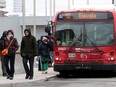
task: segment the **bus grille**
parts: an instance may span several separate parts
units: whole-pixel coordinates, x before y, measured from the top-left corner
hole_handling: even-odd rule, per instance
[[[64,60],[64,63],[67,64],[103,64],[103,60],[94,60],[84,61],[72,60]]]

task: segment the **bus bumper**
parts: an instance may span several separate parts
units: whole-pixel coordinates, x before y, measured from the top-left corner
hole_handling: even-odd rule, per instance
[[[72,64],[54,64],[54,71],[66,71],[79,70],[105,70],[112,71],[116,70],[116,64],[103,64],[105,65],[101,64],[89,65],[80,64],[82,65]]]

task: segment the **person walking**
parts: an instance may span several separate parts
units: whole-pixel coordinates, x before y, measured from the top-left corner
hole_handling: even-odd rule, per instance
[[[25,36],[22,38],[21,45],[20,53],[21,53],[23,65],[26,73],[25,79],[33,79],[34,69],[34,57],[37,56],[37,47],[36,38],[32,35],[31,34],[30,29],[25,29],[24,32]],[[27,64],[29,61],[29,65]]]
[[[37,61],[38,67],[38,71],[41,71],[42,69],[41,57],[38,50],[38,57]],[[42,42],[41,38],[40,40],[39,38],[37,41],[37,50],[39,48]]]
[[[42,68],[42,72],[43,70],[42,74],[47,74],[48,65],[49,51],[49,42],[47,38],[46,37],[42,37],[42,42],[39,47],[39,53],[41,56]]]
[[[52,67],[54,64],[54,60],[53,53],[53,49],[54,39],[51,35],[49,38],[49,46],[50,56]]]
[[[5,41],[4,48],[10,48],[8,50],[8,54],[4,56],[5,65],[7,74],[8,74],[7,77],[7,79],[13,80],[15,69],[14,67],[15,63],[15,54],[18,49],[18,43],[16,38],[14,38],[14,34],[12,30],[8,30],[7,32],[7,36],[4,41]]]
[[[7,76],[6,67],[5,66],[4,57],[5,56],[1,55],[1,66],[2,72],[2,76]],[[1,45],[0,50],[3,50],[4,48],[4,40],[5,40],[7,35],[7,31],[4,31],[0,39],[0,47]]]

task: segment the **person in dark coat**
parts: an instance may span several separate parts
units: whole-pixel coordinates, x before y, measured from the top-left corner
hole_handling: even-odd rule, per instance
[[[42,74],[47,74],[48,65],[49,51],[49,42],[47,38],[45,37],[43,37],[42,40],[42,42],[39,47],[39,53],[41,57],[42,67],[42,72],[43,70]]]
[[[7,79],[13,80],[15,69],[14,67],[15,63],[15,56],[16,52],[18,49],[18,43],[16,38],[14,38],[14,34],[12,30],[8,30],[7,32],[7,36],[5,40],[5,43],[4,48],[8,48],[9,46],[8,53],[8,54],[4,56],[5,65],[7,74],[8,74],[7,77]],[[10,47],[9,45],[10,43]]]
[[[20,53],[21,53],[23,64],[26,74],[25,79],[33,79],[34,69],[34,57],[37,56],[37,49],[36,38],[32,35],[31,34],[30,29],[25,29],[24,32],[25,36],[22,38],[21,45]],[[29,62],[29,67],[27,63]]]
[[[7,76],[6,67],[5,68],[4,56],[2,54],[1,59],[1,66],[2,72],[2,76]],[[4,31],[0,39],[1,43],[0,41],[1,45],[0,49],[3,50],[4,48],[3,49],[4,45],[4,41],[7,35],[7,31]]]
[[[38,52],[38,57],[37,61],[38,65],[38,71],[41,71],[42,69],[41,57],[39,53],[39,50]],[[41,38],[40,40],[39,38],[37,41],[37,50],[39,48],[42,42]]]

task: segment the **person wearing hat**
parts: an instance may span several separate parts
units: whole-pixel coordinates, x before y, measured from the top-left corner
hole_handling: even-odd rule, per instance
[[[39,53],[41,57],[42,69],[42,74],[47,74],[48,65],[49,51],[49,39],[48,41],[47,37],[42,37],[42,42],[39,47],[38,50],[39,48]]]
[[[7,32],[7,36],[5,40],[3,41],[5,41],[4,48],[8,48],[8,54],[4,56],[5,65],[7,74],[8,74],[7,77],[7,79],[13,80],[15,69],[14,67],[15,63],[15,56],[16,52],[18,49],[18,43],[16,38],[14,38],[14,34],[12,30],[8,30]]]
[[[33,79],[34,69],[34,57],[37,56],[37,47],[36,38],[32,35],[31,34],[30,29],[25,29],[24,32],[25,36],[22,38],[21,45],[20,53],[22,57],[23,64],[26,74],[25,79]],[[28,64],[29,61],[29,66]]]

